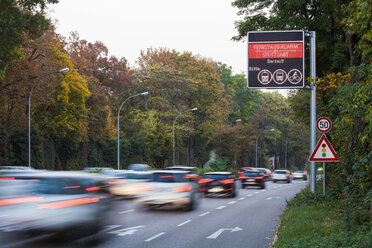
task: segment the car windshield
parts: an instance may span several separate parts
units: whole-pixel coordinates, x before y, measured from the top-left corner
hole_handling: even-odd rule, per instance
[[[151,174],[147,173],[127,173],[123,174],[123,177],[127,179],[139,179],[137,180],[143,179],[147,179],[147,180],[151,179]]]
[[[229,175],[227,174],[206,174],[205,177],[207,179],[220,180],[229,179]]]
[[[261,175],[260,174],[259,172],[246,171],[244,174],[244,176],[252,177],[256,177]]]
[[[165,182],[169,183],[178,182],[185,182],[189,181],[185,178],[186,174],[184,173],[154,173],[152,178],[154,182]]]
[[[294,173],[306,173],[303,171],[294,171]]]
[[[89,179],[63,178],[41,178],[35,186],[34,192],[44,194],[82,194],[89,193],[90,189],[97,189],[96,185],[95,185],[93,180]]]
[[[265,173],[266,173],[266,170],[262,169],[258,169],[260,172]]]
[[[274,171],[273,175],[274,174],[289,174],[285,171]]]

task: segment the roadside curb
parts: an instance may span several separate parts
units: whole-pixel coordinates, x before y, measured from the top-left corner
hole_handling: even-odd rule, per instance
[[[269,245],[269,248],[275,247],[274,246],[274,245],[276,242],[278,238],[278,236],[276,233],[272,241]]]

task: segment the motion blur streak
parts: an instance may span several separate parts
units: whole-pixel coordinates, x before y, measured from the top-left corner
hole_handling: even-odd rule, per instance
[[[0,180],[14,180],[14,177],[10,178],[0,178]]]
[[[81,205],[88,204],[92,203],[99,202],[99,199],[97,198],[79,198],[81,199],[63,201],[45,204],[38,205],[38,208],[41,208],[54,209],[67,207]]]
[[[8,199],[0,200],[0,206],[16,204],[24,203],[29,202],[38,201],[43,199],[43,197],[24,197],[22,198],[18,198]]]
[[[86,191],[95,191],[100,190],[100,187],[89,187],[91,188],[86,188]]]
[[[173,192],[182,192],[189,191],[193,188],[192,187],[191,185],[186,185],[188,186],[183,186],[177,187],[173,189]]]
[[[80,186],[67,186],[62,188],[66,189],[77,188],[80,188]]]
[[[123,184],[128,182],[126,181],[115,181],[113,182],[109,182],[109,186],[110,185]]]

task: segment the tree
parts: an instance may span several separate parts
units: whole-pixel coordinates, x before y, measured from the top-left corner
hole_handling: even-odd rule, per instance
[[[9,63],[15,60],[22,58],[23,54],[21,47],[24,41],[26,36],[30,36],[33,39],[40,37],[49,27],[49,21],[45,16],[46,5],[58,3],[58,0],[30,0],[26,1],[6,0],[2,0],[0,4],[0,28],[1,32],[0,39],[0,78],[3,78]]]

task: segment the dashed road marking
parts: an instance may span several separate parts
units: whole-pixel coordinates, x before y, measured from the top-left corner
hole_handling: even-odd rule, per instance
[[[184,222],[177,225],[178,226],[182,226],[192,221],[190,220],[188,220]]]
[[[248,194],[245,196],[250,197],[252,196],[252,194]]]
[[[243,197],[241,198],[238,199],[240,200],[244,200],[246,198]]]
[[[216,208],[217,209],[219,210],[225,208],[226,206],[223,205]]]
[[[254,192],[254,194],[259,194],[261,192]]]
[[[205,212],[205,213],[198,215],[201,217],[206,215],[210,213],[211,212]]]
[[[232,201],[227,204],[234,204],[238,201]]]
[[[121,214],[122,214],[134,211],[134,209],[131,209],[129,210],[124,211],[118,213]]]
[[[145,240],[145,242],[148,242],[161,236],[165,234],[167,232],[162,232],[150,238]]]

